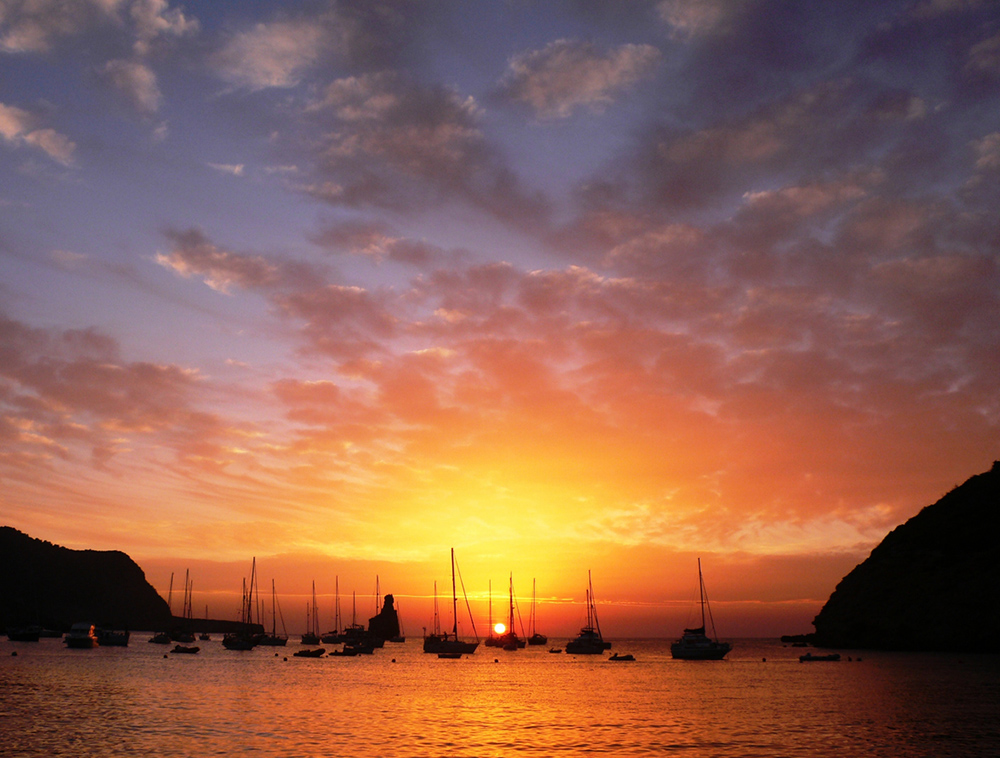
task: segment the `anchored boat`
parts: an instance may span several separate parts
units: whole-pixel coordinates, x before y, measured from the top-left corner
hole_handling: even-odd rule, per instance
[[[430,635],[425,636],[423,648],[425,653],[448,654],[473,654],[479,645],[478,635],[476,642],[466,642],[459,639],[457,632],[457,598],[455,578],[455,566],[454,551],[452,547],[451,552],[452,584],[453,592],[453,628],[451,632],[440,633],[437,629]],[[473,620],[473,631],[475,629]]]
[[[566,652],[572,654],[600,654],[612,647],[611,643],[604,641],[599,624],[594,596],[590,571],[588,571],[587,610],[587,623],[581,630],[577,638],[568,642],[565,648]]]
[[[715,630],[704,582],[699,557],[698,562],[699,587],[701,611],[701,626],[697,628],[685,629],[681,638],[671,645],[671,651],[673,659],[692,660],[721,660],[733,648],[730,643],[717,641]],[[710,609],[708,616],[712,627],[713,637],[709,638],[706,634],[706,606]]]

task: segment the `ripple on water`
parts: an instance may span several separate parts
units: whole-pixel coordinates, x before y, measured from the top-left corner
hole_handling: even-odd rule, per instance
[[[801,665],[776,641],[740,644],[727,661],[703,664],[672,661],[666,643],[641,641],[627,643],[639,662],[623,666],[583,657],[547,655],[545,650],[525,650],[499,657],[475,655],[447,662],[422,654],[417,639],[384,654],[355,659],[282,660],[262,651],[240,653],[224,650],[218,642],[206,643],[198,656],[168,656],[157,646],[136,645],[118,650],[67,651],[51,639],[9,654],[0,642],[0,720],[4,754],[98,756],[327,755],[332,752],[384,757],[424,755],[487,756],[615,755],[818,756],[845,754],[915,758],[941,754],[987,755],[999,747],[1000,663],[992,656],[970,662],[951,656],[868,654],[863,662]]]

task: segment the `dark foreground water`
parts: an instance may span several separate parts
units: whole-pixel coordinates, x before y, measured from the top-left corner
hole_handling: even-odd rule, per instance
[[[741,640],[725,662],[674,662],[665,641],[617,641],[612,652],[634,653],[635,663],[615,663],[596,657],[549,654],[547,646],[510,653],[486,648],[457,661],[422,654],[418,638],[358,658],[292,658],[299,645],[240,653],[223,649],[219,641],[202,642],[199,655],[164,655],[170,648],[147,643],[148,635],[134,634],[130,647],[68,651],[60,640],[23,643],[0,642],[0,756],[515,756],[602,755],[753,756],[1000,756],[1000,657],[870,653],[845,652],[839,663],[798,663],[799,650],[774,641]]]

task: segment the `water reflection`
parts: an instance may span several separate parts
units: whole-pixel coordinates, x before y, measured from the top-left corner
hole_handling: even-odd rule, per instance
[[[891,755],[906,758],[952,753],[985,754],[1000,749],[1000,730],[994,717],[1000,704],[1000,663],[992,656],[969,661],[951,656],[869,654],[863,662],[799,665],[796,650],[784,650],[779,643],[742,641],[729,661],[703,663],[672,660],[665,642],[629,642],[615,647],[636,654],[636,663],[609,663],[602,657],[549,656],[544,649],[471,656],[453,662],[423,655],[418,642],[394,647],[391,653],[354,658],[304,659],[264,651],[228,652],[217,642],[207,643],[197,656],[168,656],[144,646],[70,653],[44,640],[9,656],[14,643],[0,643],[0,724],[10,755],[232,755],[252,752],[261,756],[326,755],[333,749],[361,756],[462,755],[642,755],[672,753],[729,756]]]

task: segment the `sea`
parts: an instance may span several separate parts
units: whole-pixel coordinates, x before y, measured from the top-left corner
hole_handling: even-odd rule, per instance
[[[510,652],[481,646],[475,654],[452,660],[424,654],[420,638],[387,645],[369,656],[306,659],[292,656],[302,646],[293,638],[285,648],[259,648],[246,652],[224,650],[220,638],[199,642],[196,655],[171,654],[171,647],[148,643],[149,634],[133,633],[128,647],[73,650],[54,638],[32,643],[0,641],[0,756],[27,756],[353,756],[852,756],[906,758],[953,756],[1000,756],[1000,656],[842,651],[838,662],[799,662],[804,650],[773,640],[736,640],[726,660],[715,662],[674,661],[667,640],[613,640],[612,653],[633,654],[635,662],[613,662],[604,656],[579,656],[548,652],[566,641]]]

